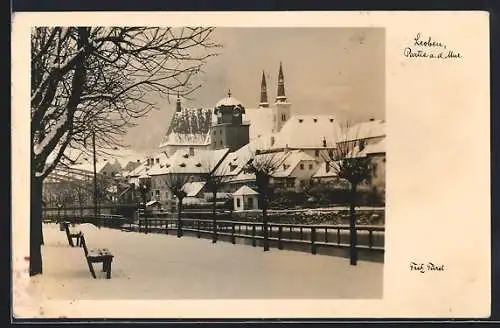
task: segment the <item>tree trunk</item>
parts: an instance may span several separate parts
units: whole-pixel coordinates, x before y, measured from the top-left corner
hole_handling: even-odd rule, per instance
[[[357,251],[357,241],[356,218],[356,214],[355,210],[356,202],[357,184],[353,184],[351,187],[350,204],[350,265],[357,265],[357,260],[358,256]]]
[[[216,243],[217,241],[217,234],[216,209],[216,198],[217,192],[215,191],[213,192],[212,207],[212,215],[213,223],[212,221],[213,229],[212,243]]]
[[[32,172],[31,182],[30,217],[30,252],[29,273],[31,277],[38,274],[42,274],[42,263],[41,246],[43,241],[42,220],[42,202],[43,180],[39,178],[34,177]]]
[[[261,203],[262,203],[263,223],[263,245],[264,251],[269,251],[269,243],[267,215],[267,201],[264,196],[262,199]]]
[[[181,218],[182,206],[182,199],[178,198],[178,211],[177,228],[177,236],[178,238],[182,237],[182,222]]]

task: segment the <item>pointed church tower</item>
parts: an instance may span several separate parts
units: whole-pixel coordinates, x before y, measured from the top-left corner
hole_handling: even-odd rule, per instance
[[[177,94],[176,107],[176,112],[178,113],[182,111],[181,104],[181,100],[179,95],[179,91]]]
[[[281,61],[280,63],[278,79],[278,85],[276,101],[277,103],[280,102],[286,102],[287,99],[285,94],[284,77],[282,65]]]
[[[280,62],[279,72],[278,77],[278,84],[277,95],[275,103],[275,107],[273,108],[274,114],[273,121],[274,119],[274,127],[273,129],[275,133],[280,131],[283,126],[287,121],[290,117],[290,110],[291,104],[287,100],[285,93],[284,78],[282,63]]]
[[[262,73],[261,88],[261,93],[259,107],[266,108],[270,107],[269,106],[267,91],[267,87],[264,70]]]

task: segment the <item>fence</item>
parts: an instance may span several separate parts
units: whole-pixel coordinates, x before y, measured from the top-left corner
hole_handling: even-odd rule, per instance
[[[319,249],[332,248],[339,248],[348,249],[350,245],[350,229],[348,225],[315,225],[268,223],[268,239],[272,246],[281,249],[289,249],[304,250],[304,246],[313,254],[317,254]],[[239,243],[250,244],[255,247],[262,244],[264,237],[263,222],[244,222],[225,220],[216,220],[215,236],[235,244],[239,238]],[[355,227],[358,239],[357,249],[384,254],[385,227],[362,225]],[[130,229],[146,233],[176,233],[178,229],[178,220],[174,218],[140,218],[136,227],[131,225]],[[208,238],[213,237],[214,231],[213,220],[207,219],[190,219],[182,218],[181,223],[181,235],[188,234],[201,238]]]
[[[44,210],[44,221],[58,222],[63,221],[74,223],[82,223],[87,222],[102,226],[114,228],[127,228],[132,231],[147,233],[156,233],[175,234],[180,230],[181,235],[187,235],[199,238],[214,238],[214,229],[213,220],[204,218],[193,218],[193,216],[201,217],[208,214],[201,212],[183,213],[179,230],[176,213],[148,212],[146,218],[142,212],[137,215],[138,219],[128,219],[119,215],[101,214],[96,218],[94,214],[79,215],[78,211],[68,214],[63,214],[52,209]],[[328,225],[294,224],[269,222],[268,227],[268,236],[269,246],[281,249],[305,251],[315,254],[339,255],[347,257],[350,244],[350,225]],[[215,235],[217,240],[246,244],[254,247],[263,245],[264,237],[264,224],[260,222],[246,222],[230,220],[231,213],[220,213],[215,223]],[[357,239],[357,248],[360,252],[360,257],[368,260],[383,261],[385,238],[385,230],[384,226],[358,225],[356,229]]]

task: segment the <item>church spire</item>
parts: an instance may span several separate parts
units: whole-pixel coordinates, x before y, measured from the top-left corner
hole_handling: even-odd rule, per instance
[[[286,102],[285,90],[284,83],[284,78],[282,66],[282,63],[280,62],[279,72],[278,81],[278,86],[277,93],[276,102]]]
[[[181,112],[182,110],[181,105],[181,101],[180,96],[178,91],[177,95],[176,106],[176,112]]]
[[[261,91],[260,102],[259,106],[262,107],[266,108],[269,107],[267,91],[267,87],[264,70],[262,73],[261,87]]]

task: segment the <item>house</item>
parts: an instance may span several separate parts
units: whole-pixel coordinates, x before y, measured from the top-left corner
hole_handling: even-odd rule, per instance
[[[354,147],[359,147],[357,148],[360,152],[367,146],[371,144],[375,144],[379,142],[384,139],[386,134],[385,129],[386,120],[376,120],[372,118],[368,121],[364,122],[360,122],[348,128],[346,132],[342,136],[338,142],[340,147],[348,147],[345,149],[354,149]]]
[[[237,191],[232,194],[233,198],[234,206],[234,210],[237,211],[251,210],[255,210],[259,209],[258,195],[260,195],[256,191],[247,186],[241,186]]]
[[[304,181],[309,181],[318,169],[320,164],[319,160],[313,157],[302,150],[294,150],[281,153],[284,157],[284,161],[276,171],[272,175],[271,183],[276,187],[280,189],[293,189],[298,190]]]
[[[218,169],[221,162],[230,151],[227,149],[220,149],[218,150],[200,150],[193,152],[188,152],[184,150],[178,150],[172,156],[154,164],[148,171],[148,174],[151,178],[151,194],[159,201],[166,204],[174,199],[174,198],[166,183],[170,173],[180,178],[185,177],[186,183],[203,182],[206,175]],[[185,187],[189,189],[190,193],[194,193],[201,184],[190,184]],[[197,193],[195,197],[202,196]],[[199,193],[203,191],[198,190]]]

